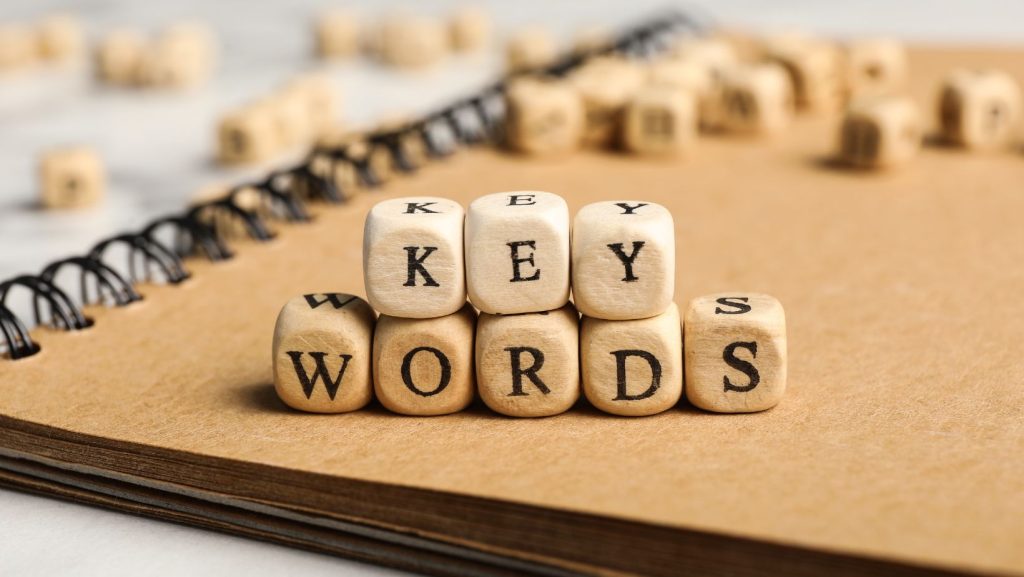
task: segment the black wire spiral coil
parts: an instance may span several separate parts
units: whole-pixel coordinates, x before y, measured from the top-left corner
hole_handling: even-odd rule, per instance
[[[31,337],[25,323],[8,308],[7,300],[12,288],[21,287],[30,290],[34,323],[72,332],[90,327],[93,321],[84,315],[81,307],[100,303],[121,308],[142,299],[133,285],[158,278],[170,284],[182,283],[190,277],[182,259],[199,254],[214,262],[231,259],[233,254],[226,242],[231,233],[239,231],[261,243],[275,238],[267,221],[307,222],[311,219],[306,207],[308,202],[344,204],[348,191],[342,190],[333,176],[338,169],[352,170],[356,177],[356,185],[374,189],[383,181],[372,160],[383,149],[390,167],[404,173],[417,170],[409,142],[418,142],[428,159],[441,159],[460,146],[467,147],[502,140],[504,119],[503,100],[508,82],[504,80],[488,86],[474,94],[406,125],[369,133],[358,147],[347,144],[314,148],[302,163],[289,169],[275,171],[261,181],[235,186],[224,196],[191,207],[182,213],[156,218],[138,232],[120,234],[100,241],[83,256],[68,257],[48,264],[39,275],[22,275],[0,282],[0,326],[6,358],[19,359],[31,356],[42,349]],[[618,54],[643,58],[664,49],[667,41],[680,31],[700,32],[703,27],[686,15],[673,12],[657,17],[622,34],[614,43],[587,52],[569,55],[549,66],[512,75],[563,76],[595,56]],[[58,273],[69,267],[79,270],[79,307],[55,281]],[[107,254],[115,245],[127,249],[127,279],[109,264]],[[157,240],[163,231],[169,231],[172,241]]]

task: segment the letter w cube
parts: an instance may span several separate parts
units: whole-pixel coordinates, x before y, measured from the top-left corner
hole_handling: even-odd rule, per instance
[[[463,244],[464,209],[457,203],[447,199],[432,197],[409,197],[382,201],[371,209],[365,222],[363,253],[363,265],[365,288],[369,303],[383,315],[408,318],[434,318],[456,313],[466,302],[466,292]]]

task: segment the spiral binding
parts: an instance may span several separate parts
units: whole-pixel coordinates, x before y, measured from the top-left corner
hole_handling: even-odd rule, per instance
[[[509,81],[502,80],[404,126],[373,132],[357,143],[315,147],[303,163],[288,169],[275,171],[262,180],[235,186],[223,197],[190,207],[185,212],[155,219],[138,232],[120,234],[100,241],[86,255],[66,258],[48,264],[39,275],[21,275],[0,283],[0,330],[9,360],[29,357],[42,350],[32,339],[24,323],[5,304],[12,288],[23,287],[31,291],[35,324],[70,331],[83,330],[94,324],[55,281],[58,272],[70,266],[79,270],[79,294],[82,305],[103,304],[122,308],[142,299],[134,284],[153,280],[156,272],[168,284],[180,284],[190,277],[182,259],[199,254],[214,262],[229,260],[234,256],[227,243],[227,223],[238,223],[248,237],[261,243],[275,238],[268,221],[310,222],[307,202],[344,203],[348,191],[342,190],[333,177],[339,167],[353,170],[361,187],[375,188],[383,182],[373,163],[374,155],[384,150],[390,167],[408,174],[418,169],[408,146],[416,140],[429,160],[444,158],[460,146],[468,147],[502,140],[504,121],[503,99]],[[685,14],[670,11],[622,34],[614,43],[582,53],[568,55],[548,67],[512,74],[509,79],[525,75],[561,77],[596,56],[616,54],[642,58],[663,50],[668,40],[682,31],[700,33],[704,26]],[[107,263],[107,251],[120,244],[128,250],[127,279]],[[171,231],[171,242],[158,240],[159,231]],[[316,161],[326,162],[328,171],[314,170]]]

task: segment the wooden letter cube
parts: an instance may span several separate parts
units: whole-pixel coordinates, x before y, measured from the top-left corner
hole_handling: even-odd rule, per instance
[[[789,124],[794,111],[794,100],[792,86],[784,68],[776,64],[762,64],[758,65],[740,66],[727,70],[723,75],[721,93],[723,108],[722,126],[731,131],[753,133],[770,133],[777,132]]]
[[[940,97],[939,110],[942,134],[946,141],[968,148],[977,149],[991,149],[1006,146],[1015,137],[1021,114],[1021,94],[1018,86],[1012,77],[1005,73],[993,70],[979,71],[958,70],[952,73],[943,84]]]
[[[509,316],[481,314],[477,326],[476,349],[476,366],[478,391],[483,401],[493,410],[504,415],[520,417],[537,417],[554,415],[570,409],[579,397],[579,318],[571,304],[556,310]]]
[[[546,29],[538,27],[529,27],[520,30],[508,39],[506,49],[506,61],[509,72],[515,72],[539,68],[551,64],[557,56],[557,50],[554,40]]]
[[[365,301],[356,296],[340,293],[306,294],[289,300],[278,315],[273,337],[273,368],[275,389],[281,400],[294,409],[318,413],[339,413],[353,411],[363,407],[372,400],[371,360],[375,313]]]
[[[642,416],[656,414],[675,406],[682,395],[683,385],[682,330],[678,308],[672,302],[666,311],[656,316],[639,320],[613,321],[583,317],[580,338],[580,352],[584,393],[592,405],[607,413],[628,416]]]
[[[539,81],[531,79],[522,79],[512,82],[506,94],[508,144],[517,151],[538,156],[561,154],[577,150],[581,142],[584,120],[582,103],[577,93],[565,83],[550,81]]]
[[[145,39],[139,34],[132,30],[116,30],[106,35],[98,44],[95,53],[97,75],[100,80],[113,85],[124,86],[133,85],[137,80],[139,68],[142,64],[147,48]]]
[[[627,149],[638,154],[653,155],[678,155],[683,153],[695,143],[698,119],[696,98],[690,93],[670,86],[647,86],[639,91],[627,107],[624,122],[624,143]]]
[[[357,18],[351,13],[339,10],[335,10],[322,14],[315,24],[315,37],[317,54],[324,58],[347,58],[356,54],[359,50],[359,26]]]
[[[0,24],[0,72],[26,67],[34,63],[37,54],[37,50],[34,42],[35,38],[30,27],[12,23],[10,24]]]
[[[623,120],[627,106],[647,80],[647,70],[635,63],[619,58],[595,58],[579,69],[570,77],[570,81],[579,93],[582,101],[585,117],[583,132],[583,142],[584,146],[599,147],[617,146],[621,143]]]
[[[570,286],[570,247],[568,206],[562,198],[552,193],[536,191],[521,191],[490,194],[476,199],[468,209],[465,232],[465,253],[468,291],[470,300],[482,312],[497,314],[513,314],[557,309],[568,303]]]
[[[881,95],[894,92],[903,85],[907,74],[907,57],[905,48],[900,42],[888,39],[862,39],[850,43],[846,48],[846,81],[848,94],[854,97],[868,95]]]
[[[768,43],[766,54],[768,60],[784,67],[791,83],[796,106],[800,109],[816,111],[825,110],[835,110],[838,106],[842,92],[839,53],[834,46],[818,39],[798,37],[785,37]]]
[[[458,412],[470,404],[475,396],[474,353],[474,340],[476,313],[470,305],[466,304],[458,312],[442,317],[430,319],[410,319],[381,315],[377,322],[373,344],[373,375],[376,397],[388,410],[405,415],[438,415]]]
[[[465,52],[478,51],[485,47],[490,39],[492,24],[489,16],[483,9],[476,7],[462,7],[453,14],[449,25],[451,44],[454,51]]]
[[[572,233],[572,285],[575,304],[583,315],[596,318],[618,320],[643,318],[659,315],[672,304],[675,274],[675,248],[674,225],[671,213],[661,205],[639,201],[603,201],[583,206],[575,216]]]
[[[198,86],[206,82],[211,74],[215,52],[213,34],[207,27],[199,23],[180,23],[168,27],[146,50],[139,64],[136,81],[139,85],[166,88],[186,88]]]
[[[280,149],[275,118],[267,108],[253,105],[244,107],[223,117],[218,125],[218,153],[220,161],[228,164],[257,162],[265,160],[274,155]]]
[[[920,148],[922,135],[919,115],[915,104],[907,98],[899,97],[867,98],[854,103],[848,109],[842,124],[840,138],[840,155],[842,160],[851,166],[863,168],[878,168],[895,166],[907,162],[915,156]]]
[[[40,193],[42,206],[52,209],[69,209],[87,207],[95,204],[104,196],[106,179],[103,162],[93,149],[86,148],[54,149],[43,154],[40,164]]]
[[[753,293],[723,293],[696,298],[691,302],[684,321],[685,387],[686,396],[693,405],[706,410],[724,413],[738,413],[762,411],[774,407],[781,399],[786,389],[787,361],[785,315],[782,306],[774,297]]]
[[[65,14],[54,14],[45,18],[38,24],[37,33],[37,46],[39,54],[45,59],[58,61],[68,59],[78,55],[82,51],[83,41],[83,35],[80,24],[72,16]]]
[[[465,212],[459,204],[447,199],[432,197],[408,197],[382,201],[373,207],[366,218],[363,241],[363,264],[365,288],[370,304],[382,314],[411,318],[427,318],[451,315],[462,308],[466,300],[466,287],[463,240]]]
[[[380,58],[386,64],[400,68],[423,68],[436,64],[446,56],[450,43],[444,26],[438,21],[432,19],[400,15],[396,15],[385,20],[380,31]]]

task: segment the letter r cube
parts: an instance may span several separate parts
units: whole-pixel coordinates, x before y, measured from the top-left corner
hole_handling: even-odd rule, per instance
[[[776,405],[784,394],[787,380],[787,343],[784,310],[778,300],[768,295],[752,293],[724,293],[700,297],[692,300],[684,320],[684,364],[686,396],[693,405],[706,410],[723,413],[742,413],[766,410]]]
[[[537,191],[520,191],[490,194],[476,199],[469,207],[466,220],[465,249],[467,284],[470,300],[482,312],[493,314],[514,314],[558,309],[568,302],[570,286],[569,214],[566,202],[555,194]]]
[[[675,242],[673,217],[666,208],[654,203],[639,201],[608,201],[586,205],[576,214],[572,235],[572,287],[576,306],[584,316],[610,320],[622,320],[652,317],[661,314],[672,304],[675,273]]]
[[[363,265],[365,288],[369,303],[383,315],[408,318],[434,318],[456,313],[466,302],[466,292],[463,244],[464,209],[457,203],[447,199],[432,197],[408,197],[382,201],[371,209],[365,221],[363,252]]]

